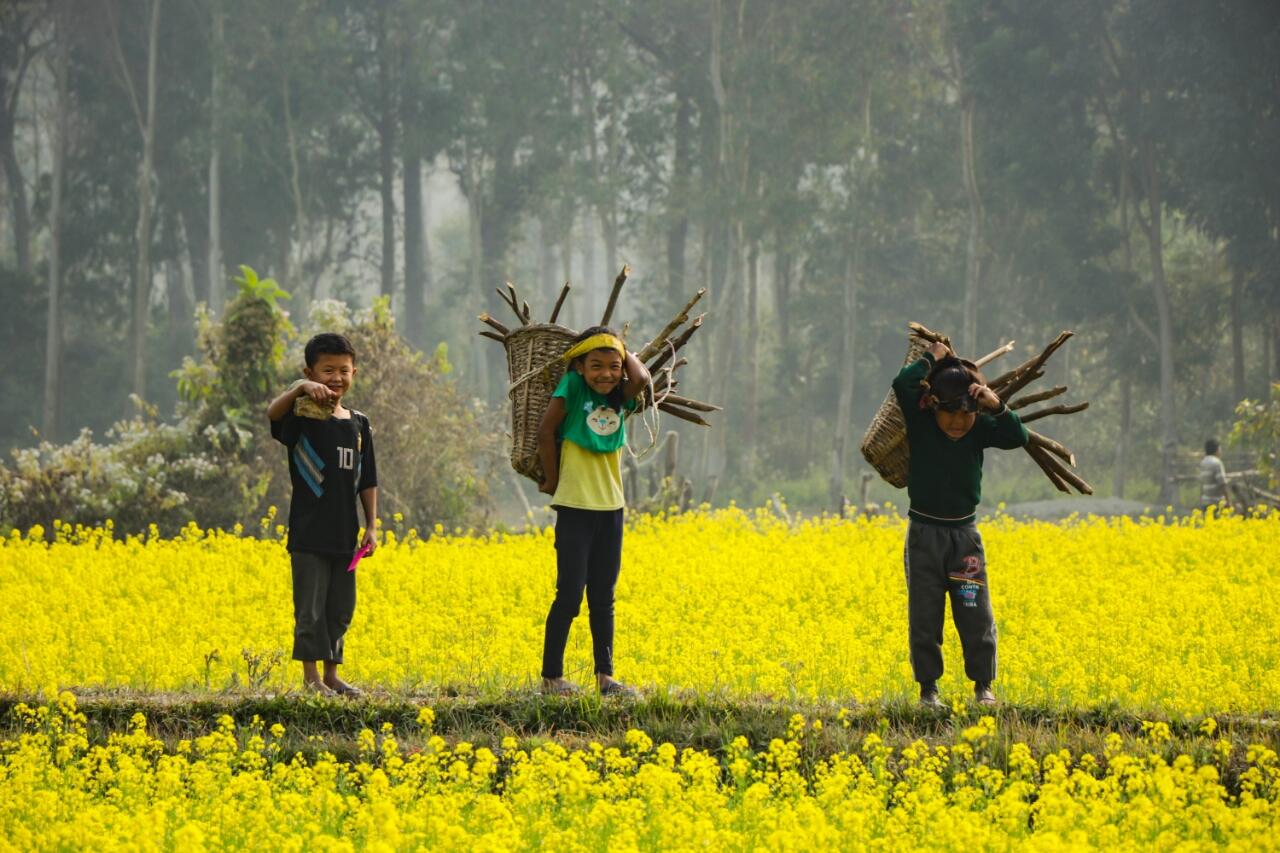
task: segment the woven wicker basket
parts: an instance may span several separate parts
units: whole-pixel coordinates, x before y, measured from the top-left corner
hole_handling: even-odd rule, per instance
[[[907,485],[909,454],[904,417],[894,392],[890,390],[863,437],[860,448],[864,457],[887,483],[902,489]],[[909,346],[904,365],[919,360],[929,343],[913,335],[909,339]]]
[[[550,399],[566,368],[560,358],[573,342],[576,333],[560,325],[539,324],[518,327],[510,332],[504,340],[511,384],[509,391],[511,406],[511,464],[518,473],[540,484],[543,474],[537,445],[539,425]]]

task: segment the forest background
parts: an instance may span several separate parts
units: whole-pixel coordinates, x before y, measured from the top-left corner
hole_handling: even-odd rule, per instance
[[[1178,478],[1193,471],[1205,437],[1227,437],[1242,400],[1270,400],[1280,366],[1280,10],[1267,0],[1075,0],[1030,4],[984,0],[544,0],[274,0],[3,0],[0,10],[0,337],[3,342],[0,527],[112,518],[122,528],[253,522],[284,494],[284,455],[269,444],[261,407],[274,387],[298,373],[302,335],[325,326],[351,330],[363,354],[354,402],[375,418],[387,508],[420,526],[489,523],[496,508],[516,506],[516,479],[501,472],[506,378],[500,347],[475,335],[480,310],[502,317],[494,288],[513,280],[544,319],[562,283],[570,280],[569,325],[594,322],[623,263],[635,270],[616,313],[640,344],[700,286],[709,289],[707,326],[690,346],[684,391],[725,406],[710,431],[680,424],[680,467],[700,499],[757,503],[778,492],[796,506],[828,510],[862,494],[858,442],[902,360],[908,319],[950,332],[961,352],[978,355],[1014,338],[1021,356],[1068,327],[1077,331],[1045,378],[1093,404],[1086,414],[1043,422],[1043,431],[1071,446],[1098,493],[1163,503],[1189,499]],[[1051,496],[1051,486],[1021,453],[990,460],[987,499],[1012,502]],[[1230,468],[1275,458],[1275,433],[1229,460]],[[875,480],[868,498],[905,503],[905,496]]]

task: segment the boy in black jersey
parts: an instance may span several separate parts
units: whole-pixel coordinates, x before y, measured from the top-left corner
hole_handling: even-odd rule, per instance
[[[355,573],[348,569],[357,550],[359,527],[356,509],[357,497],[363,508],[366,529],[358,546],[370,555],[376,547],[377,479],[370,421],[364,414],[344,407],[341,399],[350,388],[356,372],[354,348],[345,336],[324,332],[312,338],[305,347],[305,376],[271,402],[267,411],[273,437],[288,448],[292,493],[290,505],[288,547],[291,557],[295,621],[293,659],[303,662],[305,687],[318,693],[360,696],[360,690],[338,678],[338,667],[343,661],[343,639],[353,616],[355,601]],[[323,676],[316,662],[323,661]]]

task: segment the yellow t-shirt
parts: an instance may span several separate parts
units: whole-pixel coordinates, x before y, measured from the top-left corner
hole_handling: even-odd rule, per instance
[[[551,506],[593,510],[616,510],[625,507],[625,500],[620,469],[621,448],[605,453],[586,450],[569,439],[561,442],[558,486],[551,502]]]

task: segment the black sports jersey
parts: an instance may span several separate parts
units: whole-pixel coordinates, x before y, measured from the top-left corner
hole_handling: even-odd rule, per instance
[[[370,420],[362,413],[352,410],[350,419],[331,418],[322,420],[298,416],[291,411],[278,421],[271,421],[271,435],[289,449],[289,465],[292,487],[289,515],[288,550],[293,551],[349,555],[356,549],[359,529],[357,506],[359,493],[378,484]]]

